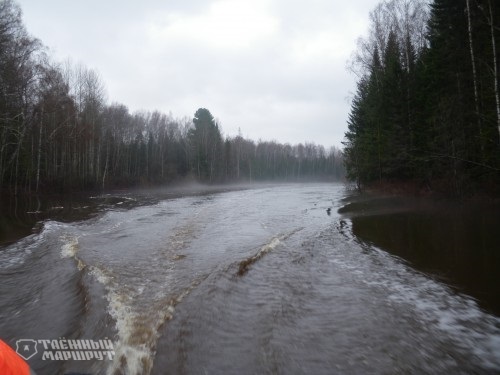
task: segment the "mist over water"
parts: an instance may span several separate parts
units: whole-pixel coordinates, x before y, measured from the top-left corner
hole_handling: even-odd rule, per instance
[[[3,339],[15,347],[15,340],[22,338],[46,339],[69,338],[110,339],[114,342],[115,356],[113,361],[43,361],[36,356],[28,362],[40,374],[75,372],[119,374],[210,373],[368,373],[421,372],[484,373],[500,371],[500,318],[482,309],[474,299],[384,250],[376,244],[360,239],[354,218],[337,213],[350,195],[341,184],[286,184],[231,191],[214,191],[185,196],[160,192],[118,194],[113,197],[114,203],[85,220],[66,223],[46,219],[40,231],[0,249],[0,331]]]

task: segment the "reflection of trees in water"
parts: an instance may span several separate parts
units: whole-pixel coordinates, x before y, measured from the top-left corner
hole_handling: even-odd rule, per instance
[[[92,200],[83,196],[70,195],[50,196],[44,196],[29,194],[20,194],[12,195],[4,194],[0,200],[0,246],[15,241],[24,236],[28,235],[34,231],[38,231],[41,226],[37,224],[45,220],[53,220],[66,222],[85,219],[91,217],[98,210],[102,200],[98,201]]]
[[[380,209],[375,202],[367,202],[359,207],[364,207],[359,212],[351,211],[353,233],[359,238],[407,260],[415,267],[439,278],[478,299],[483,307],[496,313],[500,313],[500,276],[497,272],[500,268],[500,238],[497,233],[500,223],[500,210],[495,206],[476,205],[440,204],[431,208],[420,209],[415,207],[397,212],[389,210],[381,213],[376,211]],[[370,208],[374,213],[370,215]]]

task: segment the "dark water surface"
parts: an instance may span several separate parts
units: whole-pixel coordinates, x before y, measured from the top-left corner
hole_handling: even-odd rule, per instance
[[[7,193],[0,195],[0,246],[5,246],[33,233],[38,233],[42,226],[42,222],[50,220],[69,223],[89,219],[107,210],[120,209],[129,209],[140,206],[155,204],[162,200],[181,197],[247,189],[252,185],[211,186],[196,184],[174,186],[169,188],[116,190],[105,193],[90,194],[82,192],[77,193],[37,195],[33,194],[23,194],[15,195]]]
[[[496,202],[468,202],[462,203],[402,197],[384,197],[369,195],[362,195],[347,198],[348,203],[339,210],[351,219],[353,234],[368,244],[377,246],[410,262],[412,266],[437,277],[442,281],[456,287],[457,291],[462,291],[474,297],[482,307],[500,316],[500,204]]]
[[[432,221],[419,212],[401,208],[407,204],[389,199],[384,202],[352,196],[341,184],[293,184],[193,195],[150,193],[113,194],[91,198],[103,206],[75,223],[45,218],[36,232],[0,249],[0,337],[14,347],[17,339],[111,339],[114,344],[114,361],[43,361],[39,353],[28,361],[39,374],[62,374],[74,371],[96,374],[241,374],[282,373],[286,374],[488,373],[500,373],[500,320],[495,314],[495,298],[483,298],[460,281],[461,271],[442,271],[442,258],[465,251],[455,245],[450,249],[446,244],[466,243],[469,237],[451,239],[451,233],[473,231],[472,238],[480,242],[469,263],[472,270],[479,263],[498,270],[495,255],[486,239],[477,234],[497,216],[462,224],[447,221],[448,215]],[[486,274],[479,287],[489,296],[499,283]],[[439,224],[448,237],[429,237],[417,228],[437,236],[434,222]],[[484,268],[470,272],[484,275]],[[456,256],[449,263],[458,263]]]

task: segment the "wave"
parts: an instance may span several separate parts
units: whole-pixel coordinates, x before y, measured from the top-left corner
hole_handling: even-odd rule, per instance
[[[331,257],[330,261],[354,274],[362,275],[362,282],[370,287],[383,290],[388,300],[399,305],[409,305],[427,327],[443,333],[443,339],[448,338],[461,349],[474,354],[481,362],[481,367],[490,370],[500,371],[500,318],[483,311],[472,297],[455,292],[447,285],[434,279],[428,275],[415,270],[403,260],[373,245],[356,240],[352,231],[352,227],[347,221],[336,228],[343,235],[357,243],[365,255],[350,251],[342,256]]]
[[[60,238],[64,242],[61,248],[61,258],[72,258],[76,261],[77,267],[79,271],[83,270],[86,266],[86,265],[81,258],[77,256],[79,248],[79,244],[78,237],[65,235]]]
[[[256,254],[243,260],[239,264],[238,273],[237,271],[238,276],[242,276],[248,271],[250,266],[252,265],[260,259],[265,255],[276,248],[280,243],[304,228],[300,227],[288,233],[272,238],[270,242],[262,246]]]
[[[4,270],[15,267],[20,266],[25,263],[28,258],[41,247],[42,244],[47,241],[48,237],[52,234],[66,230],[68,228],[68,224],[50,220],[48,220],[42,223],[42,227],[39,233],[33,234],[23,238],[20,240],[0,250],[0,269]]]
[[[190,285],[174,296],[166,296],[153,300],[148,299],[148,306],[142,306],[136,301],[144,291],[145,286],[127,286],[120,282],[118,277],[108,270],[94,266],[89,266],[91,274],[95,276],[98,281],[105,286],[107,292],[108,312],[114,320],[117,333],[117,340],[115,344],[115,357],[107,372],[109,374],[121,373],[132,374],[150,374],[156,352],[156,345],[159,338],[161,329],[165,323],[173,318],[176,306],[207,277],[201,277],[192,281]]]
[[[383,251],[377,249],[377,257],[385,262],[389,271],[386,277],[373,280],[366,280],[367,284],[383,288],[389,291],[388,299],[399,304],[408,304],[412,306],[412,310],[418,313],[421,319],[437,330],[443,332],[455,342],[458,346],[474,353],[482,362],[481,366],[489,369],[500,370],[500,319],[481,310],[474,299],[468,296],[455,293],[446,285],[434,280],[423,274],[418,274],[412,269]]]

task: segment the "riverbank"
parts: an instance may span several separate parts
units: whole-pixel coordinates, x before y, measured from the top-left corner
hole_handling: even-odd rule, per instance
[[[376,181],[366,184],[361,187],[360,191],[378,195],[390,195],[412,197],[428,198],[438,200],[447,200],[465,202],[500,202],[500,186],[493,184],[488,185],[460,187],[452,185],[451,181],[440,179],[436,179],[432,181],[400,180],[386,180]]]

